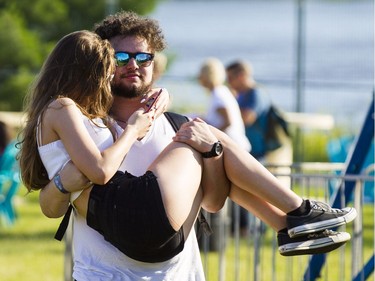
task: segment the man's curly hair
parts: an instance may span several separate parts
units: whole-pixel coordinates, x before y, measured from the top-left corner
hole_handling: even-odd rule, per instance
[[[138,36],[145,39],[152,51],[156,52],[160,52],[166,48],[166,42],[163,34],[158,22],[155,20],[149,18],[143,17],[133,12],[129,11],[122,11],[112,15],[107,16],[101,23],[97,23],[94,27],[94,32],[98,34],[101,38],[109,40],[112,38],[120,35],[125,37],[128,36]]]

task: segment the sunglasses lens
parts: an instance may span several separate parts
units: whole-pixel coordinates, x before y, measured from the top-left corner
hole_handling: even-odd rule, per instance
[[[115,54],[115,58],[116,60],[117,66],[124,66],[128,63],[130,59],[130,55],[128,53],[122,52],[120,52]]]
[[[149,66],[154,57],[153,54],[145,53],[135,53],[119,52],[115,54],[115,57],[117,66],[124,66],[129,63],[130,59],[133,57],[138,65],[139,66]]]
[[[135,57],[136,60],[139,65],[142,65],[147,63],[151,61],[153,57],[152,56],[151,54],[143,53],[138,53]]]

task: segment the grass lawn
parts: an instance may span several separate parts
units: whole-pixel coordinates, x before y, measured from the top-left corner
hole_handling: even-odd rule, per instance
[[[302,256],[288,257],[281,256],[277,251],[277,248],[273,248],[274,238],[275,232],[268,228],[263,237],[263,243],[260,249],[259,258],[261,261],[257,272],[259,280],[264,281],[269,281],[273,280],[282,281],[302,281],[310,256],[306,255]],[[239,260],[235,259],[234,243],[233,238],[229,240],[225,253],[225,280],[232,281],[236,275],[236,266],[238,270],[237,276],[239,281],[255,280],[254,275],[254,241],[250,238],[248,239],[241,238],[239,253]],[[355,255],[353,259],[352,248],[353,239],[341,247],[326,255],[326,263],[323,267],[321,273],[322,277],[317,280],[340,281],[348,281],[352,280],[352,259],[360,262],[361,256]],[[367,262],[374,253],[374,209],[373,205],[366,204],[363,209],[363,227],[362,231],[364,235],[363,242],[363,263]],[[202,255],[203,264],[207,263],[206,276],[208,281],[215,281],[219,280],[219,254],[216,252],[208,252],[207,256]],[[354,237],[351,223],[344,229],[339,230],[348,232]],[[367,279],[368,280],[374,280],[374,273]]]
[[[14,226],[8,228],[0,224],[0,281],[18,281],[22,280],[33,281],[63,281],[63,259],[64,243],[58,241],[53,238],[61,219],[49,219],[43,216],[39,208],[37,191],[24,197],[25,189],[21,188],[16,207],[18,218]],[[293,257],[283,257],[276,252],[275,257],[275,270],[272,269],[272,244],[273,232],[268,228],[264,238],[265,243],[261,250],[260,257],[262,262],[259,270],[262,281],[272,280],[272,276],[277,276],[276,281],[287,281],[300,280],[304,273],[309,256]],[[345,246],[327,256],[328,267],[324,267],[322,273],[324,278],[318,280],[341,281],[351,280],[351,266],[352,256],[350,244]],[[253,246],[248,240],[241,239],[240,258],[238,264],[240,272],[238,280],[253,280],[254,272],[253,263],[254,259]],[[364,262],[373,254],[374,246],[374,219],[373,206],[366,205],[364,209]],[[232,239],[228,243],[225,267],[227,281],[234,280],[235,272],[235,254]],[[218,255],[215,251],[208,255],[207,281],[218,281]],[[351,224],[346,231],[351,232]],[[344,262],[340,257],[345,256]]]
[[[44,217],[39,208],[37,192],[24,196],[27,190],[22,187],[16,200],[16,209],[18,216],[15,224],[11,227],[0,226],[0,279],[4,281],[16,281],[25,280],[32,281],[36,280],[47,281],[56,281],[63,280],[63,257],[64,243],[53,239],[56,230],[61,220],[57,220]]]

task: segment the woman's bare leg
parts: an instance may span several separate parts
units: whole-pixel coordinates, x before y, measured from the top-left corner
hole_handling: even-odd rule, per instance
[[[201,154],[189,146],[183,143],[171,142],[163,151],[150,166],[149,169],[154,173],[157,178],[167,216],[173,228],[176,230],[180,229],[185,223],[192,225],[200,207],[200,202],[202,198],[202,194],[199,190],[202,174],[202,161]],[[185,228],[190,228],[186,224]]]
[[[274,176],[250,154],[236,145],[226,134],[211,126],[210,128],[217,138],[222,142],[224,150],[224,166],[228,179],[237,187],[249,193],[254,195],[260,199],[268,202],[285,213],[287,213],[299,207],[302,203],[303,199],[292,191],[290,188],[284,187],[280,181]]]
[[[273,228],[276,232],[282,229],[286,228],[286,214],[282,211],[269,203],[250,193],[232,184],[229,198],[230,196],[231,200],[244,208],[253,214],[268,225]]]

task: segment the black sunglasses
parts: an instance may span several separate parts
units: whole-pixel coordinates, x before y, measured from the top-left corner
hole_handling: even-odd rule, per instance
[[[131,58],[134,58],[138,66],[146,67],[150,65],[154,57],[154,54],[147,53],[141,52],[134,53],[124,52],[116,52],[115,55],[116,65],[122,67],[120,66],[124,66],[128,64]]]

